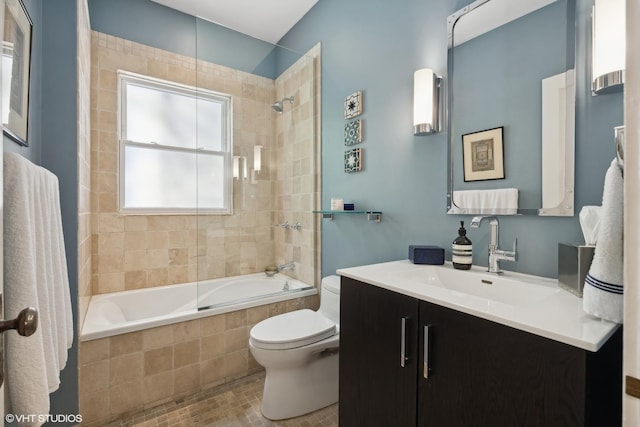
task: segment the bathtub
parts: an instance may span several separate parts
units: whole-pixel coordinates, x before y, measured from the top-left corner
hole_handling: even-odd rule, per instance
[[[156,287],[91,296],[84,323],[79,339],[85,341],[161,326],[287,300],[317,294],[315,287],[281,274],[277,274],[273,277],[266,277],[264,272],[246,275],[181,284]]]

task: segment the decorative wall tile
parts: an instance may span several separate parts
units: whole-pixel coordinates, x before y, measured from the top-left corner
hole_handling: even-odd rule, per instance
[[[344,108],[345,119],[348,119],[359,116],[362,112],[362,91],[358,91],[346,97],[345,101]]]
[[[345,151],[344,160],[344,168],[345,172],[356,172],[361,171],[362,167],[362,151],[361,147],[356,149]]]
[[[352,121],[345,124],[345,130],[344,141],[345,145],[354,145],[362,142],[362,122],[359,118],[358,120]]]

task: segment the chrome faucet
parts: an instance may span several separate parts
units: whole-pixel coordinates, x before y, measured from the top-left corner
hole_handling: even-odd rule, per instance
[[[291,262],[287,264],[278,265],[277,267],[279,272],[286,270],[294,270],[295,268],[295,262],[291,261],[293,262]]]
[[[488,249],[488,272],[499,274],[503,274],[499,266],[499,261],[509,261],[516,262],[518,257],[517,252],[517,239],[514,240],[513,249],[512,251],[506,251],[499,248],[499,222],[497,217],[491,216],[486,217],[482,216],[477,216],[472,218],[471,223],[471,228],[479,228],[483,219],[490,219],[490,241]]]

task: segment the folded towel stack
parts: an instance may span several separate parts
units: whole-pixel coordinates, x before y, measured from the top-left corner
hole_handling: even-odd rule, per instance
[[[622,172],[615,158],[606,172],[605,178],[602,207],[600,211],[600,226],[593,260],[585,281],[583,297],[583,308],[585,312],[612,322],[622,323],[623,319],[623,183]]]
[[[29,337],[22,337],[13,332],[7,333],[7,380],[11,414],[49,414],[49,394],[57,389],[60,383],[59,372],[66,366],[68,349],[73,343],[73,327],[70,294],[61,216],[58,182],[56,175],[14,153],[4,153],[4,254],[5,318],[15,318],[20,310],[28,306],[36,307],[39,314],[39,323],[37,331]]]
[[[481,214],[504,215],[513,215],[517,214],[518,206],[518,189],[514,188],[504,188],[506,189],[483,190],[475,190],[453,191],[453,203],[451,208],[448,213],[453,214]]]

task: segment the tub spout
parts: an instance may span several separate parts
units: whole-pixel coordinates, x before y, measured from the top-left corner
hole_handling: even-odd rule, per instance
[[[278,265],[278,272],[280,272],[286,270],[294,270],[295,268],[295,262],[291,262],[287,264]]]

